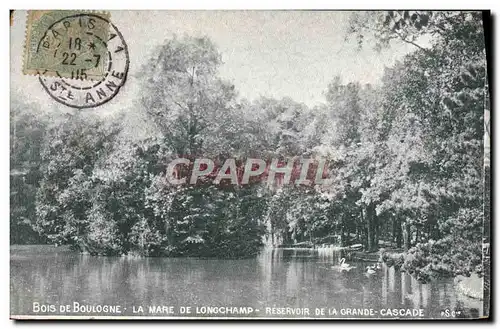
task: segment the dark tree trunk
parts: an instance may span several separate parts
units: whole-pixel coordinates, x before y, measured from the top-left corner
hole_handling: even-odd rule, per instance
[[[396,232],[396,244],[397,248],[401,248],[402,246],[402,229],[401,222],[399,218],[395,218],[394,221],[394,225]]]
[[[394,243],[395,241],[397,244],[397,236],[398,232],[397,225],[398,225],[397,220],[396,218],[393,218],[392,223],[392,235],[390,241]]]
[[[366,212],[363,207],[362,209],[361,207],[361,225],[360,225],[362,232],[362,240],[361,242],[364,246],[366,250],[368,250],[369,238],[368,239],[369,234],[368,223],[366,217]]]
[[[408,243],[407,247],[408,249],[411,248],[412,244],[411,237],[412,237],[411,226],[407,221],[406,226],[406,234],[408,237],[407,243]]]
[[[374,208],[373,204],[371,204],[366,207],[366,217],[368,241],[368,251],[370,252],[375,250],[376,246],[375,242],[376,234],[375,229],[375,225],[374,220],[375,222],[374,213]]]
[[[410,249],[411,245],[411,240],[410,242],[411,236],[411,231],[409,223],[406,222],[408,221],[404,221],[402,224],[403,237],[404,243],[404,247],[405,251],[408,251]]]

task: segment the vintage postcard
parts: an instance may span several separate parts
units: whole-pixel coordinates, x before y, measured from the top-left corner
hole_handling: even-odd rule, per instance
[[[490,317],[490,76],[490,12],[481,11],[390,10],[386,11],[280,10],[269,11],[83,10],[12,10],[10,32],[10,315],[12,319],[327,319],[415,320],[486,319]]]

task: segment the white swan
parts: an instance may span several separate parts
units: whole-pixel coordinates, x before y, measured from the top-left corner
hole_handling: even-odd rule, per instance
[[[375,266],[367,266],[366,269],[367,270],[366,273],[372,275],[370,274],[374,274],[376,273]]]
[[[342,258],[340,261],[340,271],[349,271],[354,268],[356,268],[349,265],[351,264],[345,263],[345,258]]]

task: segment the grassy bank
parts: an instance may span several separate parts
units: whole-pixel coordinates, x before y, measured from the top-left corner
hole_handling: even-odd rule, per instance
[[[412,275],[421,282],[425,283],[441,277],[454,277],[455,289],[461,294],[468,297],[483,300],[483,278],[480,273],[464,273],[467,275],[458,274],[458,271],[454,271],[452,267],[444,264],[421,257],[418,253],[401,252],[387,251],[382,248],[379,252],[380,256],[379,260],[390,266],[394,266],[396,270],[404,271]]]
[[[456,290],[460,293],[468,297],[482,300],[484,295],[483,282],[483,278],[476,273],[472,273],[469,277],[462,276],[460,275],[455,278]]]

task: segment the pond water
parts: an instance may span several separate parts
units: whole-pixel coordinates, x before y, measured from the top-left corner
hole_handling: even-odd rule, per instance
[[[354,268],[347,272],[339,269],[340,251],[330,249],[321,251],[276,249],[263,251],[260,256],[252,259],[235,260],[184,258],[149,258],[101,257],[82,255],[65,249],[43,246],[12,246],[11,251],[11,314],[46,316],[62,315],[85,316],[124,316],[255,317],[266,318],[303,317],[338,318],[369,317],[393,319],[398,314],[402,317],[421,316],[410,313],[416,308],[425,318],[476,317],[482,314],[482,302],[462,296],[456,292],[452,279],[442,279],[426,284],[419,283],[412,277],[384,265],[372,275],[366,275],[366,266],[370,263],[347,261]]]

